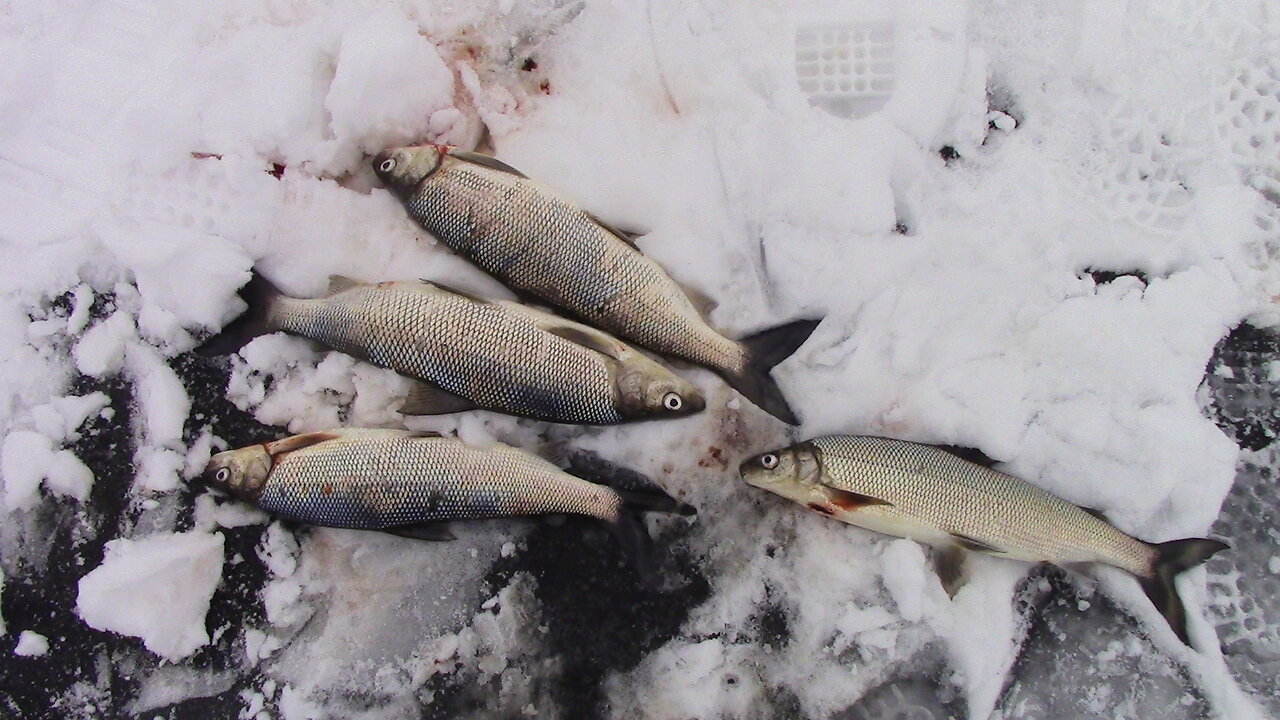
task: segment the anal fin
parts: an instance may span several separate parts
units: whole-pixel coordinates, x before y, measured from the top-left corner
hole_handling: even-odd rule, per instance
[[[445,523],[423,523],[421,524],[385,528],[383,532],[407,538],[428,541],[451,541],[457,539]]]
[[[401,414],[412,415],[438,415],[459,412],[475,409],[479,406],[474,402],[443,389],[436,385],[423,381],[417,381],[412,386],[400,410]]]

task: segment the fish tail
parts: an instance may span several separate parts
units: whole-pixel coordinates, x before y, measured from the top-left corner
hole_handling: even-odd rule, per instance
[[[1199,565],[1215,554],[1230,547],[1225,543],[1214,539],[1188,538],[1152,545],[1157,553],[1150,576],[1138,578],[1142,588],[1159,612],[1164,616],[1175,633],[1184,644],[1190,645],[1186,624],[1186,611],[1174,583],[1176,577],[1183,572]]]
[[[800,424],[798,419],[770,374],[772,368],[794,353],[809,337],[822,320],[799,320],[759,332],[740,341],[747,351],[747,366],[743,372],[727,375],[726,379],[740,393],[763,410],[791,425]]]
[[[653,559],[652,547],[653,543],[642,517],[643,512],[660,512],[692,515],[696,512],[694,508],[663,493],[650,493],[622,490],[615,490],[622,500],[622,504],[614,518],[608,521],[608,526],[644,585],[652,589],[656,588],[659,575]]]
[[[268,322],[272,306],[275,300],[283,295],[272,283],[255,271],[251,271],[251,279],[238,292],[239,297],[248,305],[246,311],[226,325],[221,331],[208,339],[194,350],[201,356],[210,356],[227,355],[233,353],[258,336],[272,332]]]

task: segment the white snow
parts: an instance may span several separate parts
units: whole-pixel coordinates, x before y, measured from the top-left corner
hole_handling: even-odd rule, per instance
[[[141,638],[148,649],[171,662],[179,661],[210,641],[205,626],[205,617],[211,597],[221,578],[223,559],[223,537],[219,534],[193,533],[159,533],[138,539],[118,539],[107,543],[104,562],[80,579],[76,613],[91,627]]]
[[[645,472],[701,510],[687,542],[713,592],[672,639],[606,685],[615,716],[681,717],[752,714],[787,690],[805,716],[832,716],[938,654],[973,718],[994,714],[1027,628],[1011,597],[1027,566],[979,558],[969,584],[948,600],[922,547],[843,526],[745,486],[734,475],[742,458],[822,432],[861,432],[980,447],[1015,473],[1080,504],[1103,509],[1121,528],[1153,541],[1206,533],[1233,479],[1238,450],[1202,413],[1196,391],[1215,342],[1239,321],[1280,322],[1279,198],[1276,21],[1264,3],[1011,3],[976,0],[673,4],[273,2],[161,6],[103,3],[77,13],[56,4],[17,5],[0,12],[0,250],[0,472],[4,487],[6,573],[42,571],[9,564],[39,528],[41,503],[88,499],[98,472],[72,452],[109,397],[76,389],[76,375],[128,385],[134,482],[127,492],[148,520],[121,526],[102,564],[81,580],[78,611],[88,625],[140,637],[153,652],[176,663],[209,641],[203,619],[221,574],[224,529],[266,521],[252,509],[200,494],[191,532],[174,533],[176,492],[223,442],[197,420],[191,448],[182,433],[200,399],[190,397],[168,361],[244,310],[234,293],[254,267],[291,294],[319,294],[333,273],[374,281],[425,277],[507,298],[501,286],[417,231],[394,198],[375,186],[366,156],[390,145],[420,140],[474,144],[485,126],[498,156],[615,224],[647,232],[638,244],[685,286],[718,302],[709,319],[734,336],[800,317],[826,316],[812,340],[774,373],[805,424],[791,432],[740,399],[706,370],[679,369],[707,391],[709,411],[677,421],[602,429],[554,428],[486,413],[406,420],[395,411],[409,384],[391,373],[282,335],[258,338],[233,359],[228,398],[262,422],[301,431],[344,425],[406,426],[528,446],[564,440]],[[536,686],[539,612],[523,578],[494,594],[478,585],[492,561],[523,548],[519,528],[467,527],[448,545],[324,529],[299,535],[270,523],[258,552],[271,573],[261,593],[266,626],[241,630],[247,660],[281,685],[244,692],[247,716],[343,716],[351,689],[376,687],[368,714],[405,712],[432,675],[502,681],[497,705],[557,715]],[[794,77],[797,31],[822,27],[874,29],[892,48],[892,86],[847,118],[811,105]],[[1097,590],[1137,617],[1158,651],[1185,665],[1197,690],[1225,717],[1262,714],[1230,675],[1204,621],[1203,573],[1182,581],[1202,654],[1182,649],[1129,576],[1100,572]],[[176,672],[149,676],[137,709],[222,687],[223,675]],[[755,628],[766,609],[782,614],[789,636],[767,649]],[[1085,270],[1143,273],[1097,283]]]
[[[14,650],[14,654],[22,657],[38,657],[47,654],[49,650],[49,643],[46,637],[33,631],[27,630],[23,630],[20,634]]]

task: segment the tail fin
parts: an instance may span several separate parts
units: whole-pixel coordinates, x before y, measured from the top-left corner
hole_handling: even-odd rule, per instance
[[[1228,544],[1212,539],[1190,538],[1154,544],[1157,554],[1151,577],[1139,578],[1142,588],[1182,642],[1190,646],[1186,625],[1185,609],[1176,589],[1174,581],[1177,575],[1204,562],[1219,551],[1229,548]]]
[[[771,369],[795,352],[809,337],[822,320],[800,320],[769,329],[748,337],[741,341],[747,350],[748,367],[741,375],[725,376],[730,384],[749,400],[765,411],[791,425],[799,425],[799,420],[789,406],[780,389],[770,375]]]
[[[617,517],[607,525],[618,541],[645,586],[653,588],[658,575],[651,551],[652,541],[641,515],[647,511],[673,513],[689,516],[697,513],[694,508],[663,493],[645,493],[623,490],[615,490],[624,502]]]
[[[250,281],[237,292],[240,297],[247,305],[246,311],[226,325],[222,331],[208,339],[194,350],[197,354],[207,357],[234,353],[254,338],[272,331],[267,324],[273,300],[283,295],[273,284],[255,271],[251,275]]]

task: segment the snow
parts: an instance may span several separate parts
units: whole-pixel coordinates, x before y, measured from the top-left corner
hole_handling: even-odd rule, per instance
[[[223,558],[223,539],[221,535],[201,533],[158,533],[138,539],[118,539],[107,543],[104,561],[80,580],[76,608],[77,614],[93,628],[139,637],[149,650],[172,662],[182,660],[210,641],[205,626],[205,617],[211,597],[221,578]]]
[[[1204,415],[1197,391],[1215,343],[1238,322],[1280,323],[1278,115],[1275,19],[1262,3],[847,2],[839,4],[415,3],[246,3],[147,8],[108,2],[78,14],[50,4],[0,10],[0,138],[0,280],[0,459],[6,528],[0,536],[7,599],[22,576],[39,578],[58,522],[70,535],[81,580],[77,611],[88,626],[134,636],[173,667],[145,675],[134,713],[230,688],[235,673],[256,673],[241,710],[284,718],[412,715],[448,681],[485,687],[495,713],[565,715],[538,685],[556,681],[529,575],[486,586],[494,563],[520,561],[528,525],[456,527],[458,542],[434,545],[346,531],[295,532],[250,508],[194,490],[191,483],[211,453],[228,445],[182,379],[181,356],[244,309],[234,293],[254,267],[291,294],[320,294],[332,273],[373,281],[429,277],[500,298],[509,292],[419,232],[367,168],[368,155],[394,144],[429,140],[474,145],[485,127],[496,155],[616,225],[645,232],[638,245],[688,288],[718,301],[709,319],[733,336],[801,317],[826,317],[810,341],[774,373],[805,425],[792,431],[764,416],[703,369],[677,368],[707,392],[709,411],[677,421],[598,429],[556,427],[484,413],[406,419],[394,411],[410,385],[393,374],[282,334],[256,339],[232,359],[226,398],[260,422],[297,432],[346,425],[430,429],[535,448],[567,442],[648,474],[701,512],[681,541],[710,590],[675,632],[605,682],[604,699],[614,716],[831,715],[874,705],[897,678],[939,676],[971,717],[1015,716],[1064,703],[1082,716],[1136,713],[1134,698],[1108,686],[1083,705],[1051,694],[1022,664],[1028,652],[1082,683],[1094,659],[1122,680],[1146,654],[1164,663],[1151,692],[1196,698],[1222,717],[1262,717],[1267,687],[1235,647],[1264,648],[1269,619],[1248,609],[1237,579],[1195,570],[1183,580],[1199,654],[1180,646],[1129,576],[1107,572],[1068,581],[1081,594],[1049,624],[1094,633],[1078,616],[1137,619],[1074,652],[1040,653],[1026,599],[1041,591],[1025,565],[975,558],[969,583],[948,600],[922,546],[848,528],[754,491],[733,477],[742,458],[816,434],[851,431],[979,447],[1014,472],[1153,541],[1206,534],[1231,490],[1240,451]],[[839,118],[810,103],[795,79],[797,32],[873,30],[891,46],[890,86]],[[268,574],[250,593],[262,612],[230,627],[239,666],[225,674],[191,667],[189,657],[211,641],[204,620],[223,571],[223,538],[262,527],[242,552]],[[114,525],[87,501],[110,492],[131,509]],[[1213,643],[1224,596],[1244,630]],[[119,411],[128,445],[94,446]],[[1274,539],[1262,550],[1232,550],[1277,573]],[[125,406],[84,380],[129,391]],[[109,540],[102,564],[91,569],[94,543]],[[764,616],[786,629],[771,638]]]
[[[14,654],[22,657],[37,657],[45,655],[49,650],[49,643],[46,637],[33,631],[25,630],[20,633],[16,646],[14,650]]]

